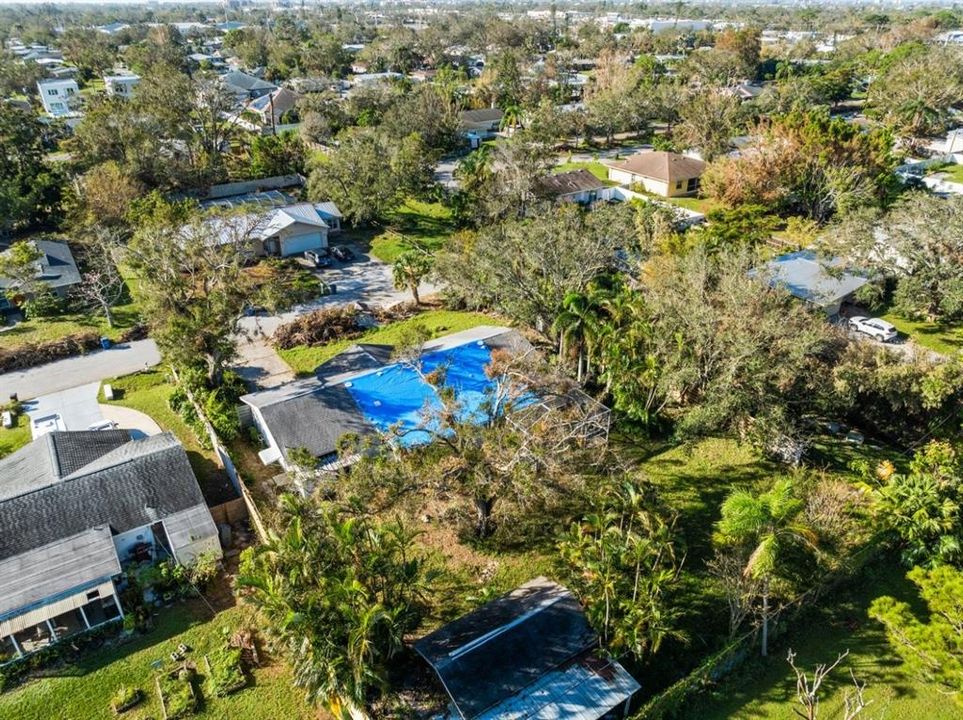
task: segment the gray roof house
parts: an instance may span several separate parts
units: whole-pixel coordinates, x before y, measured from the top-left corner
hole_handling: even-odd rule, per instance
[[[338,440],[346,434],[370,435],[407,417],[413,425],[426,397],[423,386],[405,374],[403,366],[392,358],[393,347],[362,343],[350,347],[317,368],[315,377],[296,380],[277,387],[241,396],[240,401],[249,408],[251,421],[267,445],[258,455],[266,465],[278,461],[285,470],[290,470],[288,454],[291,450],[305,448],[318,460],[320,470],[334,470],[351,460],[337,458]],[[456,354],[466,347],[477,348],[479,354],[471,370],[482,376],[481,365],[487,362],[491,351],[501,348],[516,354],[532,348],[518,332],[506,327],[480,326],[469,330],[451,334],[425,344],[422,349],[422,357],[452,354],[451,362],[457,364]],[[411,395],[387,397],[404,387]],[[362,383],[375,386],[363,395],[359,395]]]
[[[581,606],[570,590],[541,576],[424,637],[414,644],[414,649],[435,671],[451,701],[445,719],[488,720],[515,718],[594,720],[627,716],[630,700],[640,685],[616,660],[601,656],[599,638],[589,625]]]
[[[218,533],[182,446],[169,432],[134,442],[124,430],[47,433],[0,461],[0,663],[9,662],[65,638],[124,616],[114,583],[124,563],[134,557],[171,557],[186,564],[201,553],[220,552]]]
[[[35,277],[43,282],[56,294],[62,296],[72,287],[81,282],[81,276],[75,260],[69,247],[66,243],[46,240],[31,241],[42,254],[37,263],[37,272]],[[11,279],[0,276],[0,293],[14,288]]]
[[[244,101],[257,98],[272,92],[278,87],[270,82],[240,71],[230,71],[220,77],[222,83],[240,99]]]
[[[540,196],[557,201],[568,202],[577,202],[583,204],[589,204],[597,201],[607,185],[586,169],[579,169],[571,171],[548,175],[539,179],[536,185],[536,191]]]
[[[866,277],[847,271],[842,258],[821,259],[812,250],[803,250],[774,258],[764,267],[752,272],[766,279],[770,286],[783,288],[795,297],[823,311],[830,316],[838,315],[842,304],[851,299],[854,293],[869,281]]]

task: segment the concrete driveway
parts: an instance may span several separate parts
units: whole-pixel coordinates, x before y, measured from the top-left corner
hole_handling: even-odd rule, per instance
[[[242,333],[239,344],[239,362],[234,368],[245,380],[263,389],[277,386],[294,378],[292,371],[276,353],[270,341],[278,326],[317,309],[361,302],[371,307],[388,307],[412,299],[408,291],[399,291],[394,287],[391,266],[363,252],[355,246],[349,245],[356,258],[346,263],[335,261],[333,266],[315,271],[326,284],[335,286],[336,292],[277,315],[260,314],[242,319],[240,324]],[[437,292],[440,288],[430,283],[424,283],[418,288],[422,296]]]
[[[40,396],[24,403],[24,411],[30,419],[34,439],[54,430],[85,431],[91,426],[104,420],[97,398],[100,387],[100,381]]]

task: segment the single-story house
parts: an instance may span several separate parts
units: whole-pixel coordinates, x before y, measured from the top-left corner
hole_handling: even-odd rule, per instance
[[[536,186],[536,192],[539,196],[563,202],[576,202],[582,204],[591,204],[600,199],[600,194],[607,188],[606,184],[586,169],[578,169],[570,171],[548,175],[539,179]]]
[[[221,76],[220,79],[227,89],[234,93],[241,102],[257,98],[272,92],[278,87],[270,82],[240,71],[230,71]]]
[[[752,272],[766,279],[770,286],[783,288],[795,297],[823,311],[830,317],[838,315],[842,304],[850,300],[858,289],[869,282],[867,278],[845,270],[843,258],[820,259],[812,250],[804,250],[776,257],[761,269]]]
[[[306,251],[328,248],[329,220],[340,230],[341,214],[332,202],[321,203],[299,202],[260,211],[251,211],[243,214],[218,216],[208,219],[207,224],[219,243],[246,242],[249,246],[249,252],[252,257],[286,257],[300,255]]]
[[[47,240],[35,240],[31,241],[40,252],[41,256],[37,263],[37,271],[34,277],[47,285],[54,294],[61,297],[65,296],[69,290],[81,282],[81,276],[75,260],[67,243]],[[15,289],[13,280],[0,276],[0,293]]]
[[[291,470],[289,451],[305,448],[319,461],[319,469],[334,469],[343,464],[337,453],[339,439],[347,434],[365,435],[386,430],[399,422],[408,430],[414,430],[422,419],[422,411],[426,403],[437,402],[433,392],[417,374],[392,359],[393,347],[384,345],[356,344],[321,365],[313,378],[296,380],[277,387],[242,396],[240,416],[258,430],[266,446],[258,456],[266,465],[278,461],[285,470]],[[531,347],[518,332],[506,327],[481,326],[430,341],[421,350],[426,369],[430,363],[450,363],[448,379],[457,377],[475,386],[479,398],[490,382],[482,368],[489,362],[492,349],[505,349],[515,354]]]
[[[499,130],[505,113],[499,108],[484,108],[482,109],[462,111],[459,116],[460,124],[460,132],[465,135],[473,134],[483,139],[492,137]]]
[[[501,720],[505,718],[566,718],[572,720],[595,720],[627,717],[631,699],[641,686],[615,659],[602,655],[598,636],[590,626],[579,602],[568,589],[541,576],[416,641],[413,649],[433,668],[450,699],[446,720]]]
[[[706,163],[697,159],[666,151],[644,151],[620,160],[605,160],[601,162],[608,168],[608,180],[624,185],[641,184],[647,192],[664,197],[672,197],[693,195],[698,191],[700,178],[706,168]]]
[[[251,100],[245,109],[257,115],[262,127],[269,128],[280,125],[282,116],[296,107],[299,96],[291,90],[283,87]]]
[[[126,430],[50,432],[0,460],[0,663],[15,660],[61,640],[123,617],[124,611],[115,585],[127,560],[171,558],[184,565],[203,553],[221,554],[218,533],[182,445],[169,432],[134,441]]]

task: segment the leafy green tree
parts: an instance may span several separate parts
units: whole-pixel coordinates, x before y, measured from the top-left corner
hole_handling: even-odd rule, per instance
[[[952,116],[952,108],[963,101],[963,56],[957,48],[934,46],[919,52],[914,52],[899,60],[877,76],[868,89],[868,104],[886,123],[904,135],[932,135],[945,130]]]
[[[804,516],[805,502],[797,496],[792,479],[779,479],[768,492],[760,494],[747,490],[737,490],[731,493],[721,505],[721,518],[716,526],[715,543],[720,546],[749,551],[743,573],[761,581],[761,655],[766,656],[768,652],[768,626],[771,613],[770,602],[774,582],[784,570],[783,566],[789,549],[795,545],[811,551],[816,550],[817,540],[816,532],[806,523]]]
[[[356,224],[367,224],[383,218],[406,198],[423,194],[433,177],[433,155],[425,146],[419,134],[412,134],[399,141],[387,137],[375,129],[359,129],[344,135],[339,148],[322,159],[311,173],[309,185],[309,196],[315,200],[333,200],[349,220]]]
[[[708,223],[694,231],[692,235],[701,243],[710,250],[749,248],[755,249],[766,244],[771,238],[773,232],[779,224],[779,219],[771,214],[765,206],[752,204],[745,204],[730,208],[714,208],[707,213]]]
[[[200,215],[184,205],[170,206],[161,201],[149,221],[138,230],[128,247],[127,259],[137,274],[145,315],[149,320],[153,336],[168,359],[181,368],[202,366],[208,387],[217,388],[223,383],[225,371],[235,356],[239,321],[254,292],[250,278],[242,271],[253,250],[254,238],[262,219],[249,215]]]
[[[278,135],[253,137],[250,147],[250,160],[251,176],[257,178],[291,174],[302,174],[305,169],[305,147],[298,135],[292,131],[285,131]]]
[[[279,530],[270,530],[265,542],[242,553],[237,586],[245,599],[259,609],[271,642],[288,659],[294,670],[294,685],[305,691],[308,701],[325,708],[338,719],[367,718],[366,707],[387,685],[388,672],[404,646],[404,637],[417,627],[429,577],[415,547],[415,534],[397,522],[381,523],[362,517],[352,517],[328,506],[287,495],[281,498]]]
[[[890,529],[900,538],[902,546],[902,560],[908,565],[932,566],[947,563],[958,563],[963,557],[963,521],[959,518],[963,503],[963,461],[956,450],[948,443],[934,441],[917,451],[907,473],[894,472],[891,466],[884,464],[879,467],[882,483],[875,490],[875,512],[882,525]]]
[[[477,234],[455,236],[436,260],[437,273],[447,286],[446,293],[474,307],[492,307],[534,327],[548,338],[555,340],[551,328],[561,310],[566,295],[571,292],[582,293],[598,275],[616,268],[616,252],[633,233],[632,223],[634,212],[628,205],[602,206],[588,213],[569,204],[558,208],[551,207],[527,219],[489,227]]]
[[[739,99],[731,92],[702,88],[690,94],[680,109],[680,122],[673,131],[673,136],[683,147],[699,149],[703,158],[708,162],[729,151],[732,139],[739,132],[744,114]]]
[[[896,311],[904,317],[939,322],[952,322],[963,318],[963,197],[940,198],[925,192],[910,192],[901,197],[889,212],[880,216],[855,215],[850,221],[845,219],[827,235],[833,250],[844,254],[860,264],[874,269],[883,276],[896,278],[896,286],[893,298]]]
[[[560,560],[569,585],[586,607],[588,618],[601,637],[604,646],[613,654],[631,653],[639,660],[645,660],[657,652],[665,639],[682,637],[675,625],[679,615],[667,598],[678,579],[671,523],[647,506],[644,489],[626,480],[622,486],[603,487],[595,511],[572,525],[559,542]]]
[[[43,142],[46,132],[38,118],[7,103],[0,103],[0,233],[31,228],[47,222],[55,213],[61,201],[61,180],[57,173],[46,164]]]
[[[919,589],[920,596],[927,606],[927,617],[921,620],[910,604],[888,596],[877,598],[870,607],[869,615],[884,625],[890,643],[910,669],[925,681],[939,686],[945,693],[954,697],[956,702],[960,702],[960,692],[963,687],[963,607],[960,602],[963,592],[963,572],[953,567],[944,565],[930,569],[915,568],[906,575]]]
[[[7,279],[10,283],[6,292],[7,296],[11,301],[33,295],[45,287],[39,276],[39,262],[44,255],[32,241],[18,241],[0,254],[0,277]]]

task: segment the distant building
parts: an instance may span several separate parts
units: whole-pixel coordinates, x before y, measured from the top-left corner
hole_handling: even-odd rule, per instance
[[[300,96],[291,90],[282,87],[249,102],[245,109],[257,115],[262,128],[270,129],[282,124],[282,116],[295,109]]]
[[[505,113],[499,108],[484,108],[482,109],[462,111],[459,116],[461,132],[466,135],[473,134],[483,138],[492,137],[499,129]]]
[[[77,110],[79,98],[79,88],[77,82],[71,78],[63,79],[47,79],[37,82],[38,92],[45,112],[54,117],[61,117],[69,115]]]
[[[647,192],[664,197],[676,197],[696,194],[699,187],[699,180],[706,166],[704,161],[665,151],[644,151],[620,160],[606,160],[602,163],[607,166],[609,180],[624,185],[641,184]]]
[[[239,101],[243,102],[257,98],[272,92],[278,87],[270,82],[246,73],[238,71],[230,71],[219,77],[221,82],[238,97]]]
[[[641,686],[617,661],[600,653],[598,636],[590,626],[579,602],[568,589],[541,576],[416,641],[413,648],[434,670],[451,701],[444,720],[502,720],[509,718],[592,720],[627,717],[631,699]]]
[[[133,95],[134,89],[140,82],[140,77],[132,73],[103,76],[107,95],[111,97],[120,97],[126,99],[130,99]]]
[[[126,430],[51,432],[0,460],[0,664],[12,661],[72,636],[122,618],[124,611],[115,584],[121,580],[122,566],[130,560],[156,560],[169,557],[184,565],[207,551],[220,555],[218,533],[182,445],[169,432],[133,442]]]

